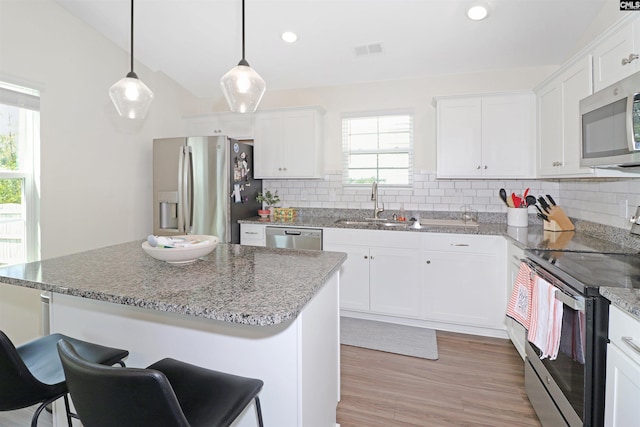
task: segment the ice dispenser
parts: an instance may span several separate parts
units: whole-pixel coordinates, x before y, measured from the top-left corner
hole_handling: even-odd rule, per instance
[[[178,192],[158,192],[159,213],[159,229],[178,229]]]

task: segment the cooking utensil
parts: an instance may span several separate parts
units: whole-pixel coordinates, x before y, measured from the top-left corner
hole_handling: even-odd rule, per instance
[[[506,206],[507,205],[509,208],[509,204],[507,201],[507,194],[505,189],[503,188],[502,187],[499,191],[499,195],[501,199],[502,199]]]
[[[530,190],[529,188],[526,188],[525,192],[523,194],[523,198],[525,201],[527,197]]]
[[[535,206],[536,204],[536,200],[535,196],[529,195],[528,194],[525,198],[526,204],[528,206]]]
[[[536,200],[538,201],[545,212],[545,213],[549,213],[550,211],[550,206],[542,196],[541,196]]]
[[[539,213],[537,214],[538,216],[546,221],[550,220],[549,219],[548,216],[544,213],[538,205],[534,204]]]
[[[547,194],[546,196],[547,200],[552,204],[550,205],[556,206],[556,204],[554,200],[551,196]]]
[[[522,207],[521,206],[522,199],[514,193],[513,192],[511,196],[513,203],[513,207],[518,208]]]

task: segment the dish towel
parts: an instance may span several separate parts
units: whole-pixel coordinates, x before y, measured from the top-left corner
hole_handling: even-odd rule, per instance
[[[522,325],[525,329],[529,329],[531,317],[531,301],[533,284],[536,276],[532,274],[532,270],[527,263],[521,262],[519,271],[514,284],[507,308],[507,316],[513,319]]]
[[[557,356],[560,343],[560,339],[562,323],[562,314],[563,310],[562,303],[555,298],[555,294],[558,290],[548,282],[537,276],[533,284],[530,327],[528,333],[528,340],[541,350],[541,359],[548,358],[553,361]]]

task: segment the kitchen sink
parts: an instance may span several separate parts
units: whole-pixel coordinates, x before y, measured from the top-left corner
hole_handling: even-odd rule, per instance
[[[414,225],[413,221],[398,221],[381,218],[367,218],[363,219],[337,219],[334,224],[360,226],[367,226],[376,225],[382,228],[406,228]],[[477,227],[478,223],[473,221],[467,222],[460,219],[420,219],[420,224],[422,227],[427,226],[442,226]]]

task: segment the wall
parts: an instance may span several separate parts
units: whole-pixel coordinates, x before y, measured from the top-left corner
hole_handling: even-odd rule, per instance
[[[42,259],[142,238],[151,232],[151,138],[162,135],[178,135],[184,133],[180,111],[192,100],[189,94],[161,73],[155,73],[139,64],[135,68],[138,75],[155,92],[156,98],[145,122],[132,122],[117,116],[108,96],[109,87],[129,72],[129,53],[121,49],[50,0],[23,1],[17,0],[0,0],[0,80],[41,89],[41,223]]]

